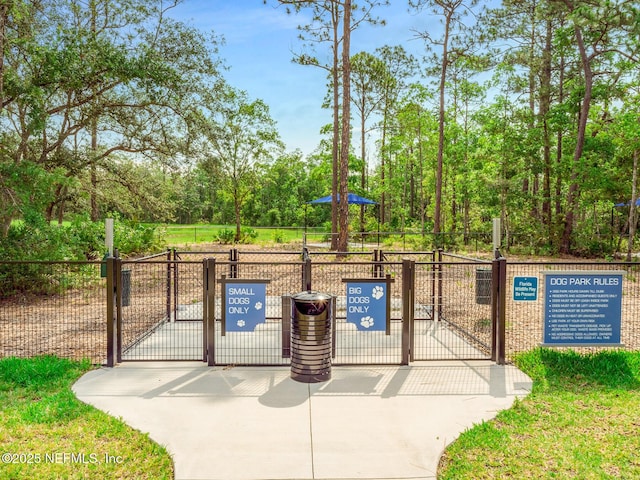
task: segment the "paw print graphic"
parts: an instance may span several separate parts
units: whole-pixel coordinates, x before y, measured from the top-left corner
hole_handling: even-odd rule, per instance
[[[372,297],[377,300],[378,300],[384,296],[384,291],[382,287],[380,286],[375,286],[372,291]]]
[[[263,306],[262,302],[256,302],[255,307],[256,310],[261,310]]]
[[[364,316],[366,317],[362,317],[360,323],[364,328],[371,328],[374,324],[374,320],[373,318],[369,316]]]
[[[237,321],[237,326],[241,328],[245,326],[246,324],[247,323],[243,320],[241,319]]]

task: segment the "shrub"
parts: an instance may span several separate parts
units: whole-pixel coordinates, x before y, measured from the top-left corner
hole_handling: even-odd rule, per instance
[[[257,239],[258,235],[257,231],[255,229],[248,227],[242,227],[241,232],[240,243],[244,244],[248,244],[252,243]]]
[[[78,250],[78,257],[83,256],[87,259],[97,259],[101,257],[105,250],[105,231],[104,224],[100,222],[93,222],[86,216],[78,216],[73,220],[68,228],[70,236],[74,245]]]
[[[278,244],[286,242],[285,241],[285,235],[283,231],[281,230],[275,230],[272,234],[272,239],[274,243],[278,243]]]
[[[235,233],[233,230],[229,229],[221,229],[215,236],[215,240],[220,243],[223,244],[230,244],[234,243],[235,239]]]
[[[68,226],[48,224],[41,215],[26,217],[23,222],[17,222],[10,227],[7,237],[0,244],[0,258],[4,260],[23,261],[71,261],[100,259],[106,248],[104,244],[104,222],[91,222],[87,217],[77,217]],[[87,276],[95,275],[97,271],[89,266],[70,270],[55,264],[46,267],[36,264],[0,264],[0,296],[6,297],[19,292],[39,294],[49,294],[87,282]],[[161,242],[154,228],[118,219],[115,223],[114,244],[123,256],[150,252],[160,250]]]
[[[162,242],[156,234],[156,227],[141,224],[133,222],[122,221],[120,222],[115,222],[114,231],[114,244],[122,255],[140,254],[157,251],[163,248]]]

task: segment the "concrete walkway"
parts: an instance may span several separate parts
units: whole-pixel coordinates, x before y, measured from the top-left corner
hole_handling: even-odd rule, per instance
[[[531,390],[531,380],[513,366],[498,366],[488,362],[432,362],[409,366],[332,367],[332,380],[314,385],[291,380],[289,367],[209,367],[199,362],[174,362],[126,363],[114,368],[104,368],[87,373],[72,388],[81,400],[122,419],[167,448],[174,457],[176,480],[373,479],[435,479],[439,459],[446,445],[473,425],[492,418],[501,410],[509,408],[516,397],[525,396]]]

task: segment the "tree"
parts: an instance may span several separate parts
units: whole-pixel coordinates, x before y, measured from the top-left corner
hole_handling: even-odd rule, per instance
[[[219,80],[215,51],[200,33],[165,17],[166,10],[175,4],[138,0],[58,0],[44,3],[34,2],[14,14],[5,25],[3,68],[6,74],[3,89],[2,131],[6,139],[2,161],[15,164],[31,163],[50,173],[52,185],[47,212],[52,212],[55,206],[62,212],[68,190],[65,184],[87,170],[92,172],[88,193],[97,200],[98,179],[107,177],[98,173],[100,169],[116,171],[118,162],[126,158],[130,160],[177,158],[189,129],[189,115],[198,105],[201,92],[213,87]],[[14,203],[14,207],[2,217],[5,233],[12,218],[20,216],[25,206]],[[98,206],[96,201],[91,209],[95,218]],[[22,197],[14,192],[14,200]]]
[[[625,204],[629,200],[629,213],[627,222],[628,230],[628,239],[626,255],[626,261],[631,262],[638,220],[637,203],[639,197],[638,188],[638,174],[640,150],[640,99],[637,93],[637,87],[635,87],[636,94],[627,98],[621,106],[620,110],[611,126],[617,145],[617,154],[623,163],[621,179],[631,179],[630,185],[625,188],[622,198]],[[632,86],[628,91],[634,91]],[[631,163],[630,173],[628,167]],[[630,191],[630,196],[626,193]]]
[[[324,62],[317,57],[314,52],[298,54],[293,59],[300,64],[320,67],[329,72],[331,80],[333,121],[332,157],[333,161],[332,184],[332,249],[346,252],[348,245],[348,214],[347,191],[348,164],[350,145],[350,39],[351,32],[364,22],[372,24],[384,23],[372,16],[373,9],[381,5],[388,5],[389,0],[363,0],[362,8],[350,0],[277,0],[280,5],[293,6],[295,13],[308,8],[312,14],[311,23],[298,27],[301,32],[301,40],[311,42],[307,46],[312,48],[313,44],[330,42],[331,62]],[[340,85],[342,89],[342,118],[340,114]],[[340,204],[336,201],[340,193]]]
[[[377,113],[382,117],[379,126],[381,131],[380,140],[380,159],[381,163],[380,170],[380,221],[383,227],[387,220],[388,177],[392,176],[388,158],[387,137],[390,127],[393,123],[393,118],[396,114],[397,106],[407,86],[408,80],[415,75],[418,66],[416,60],[412,55],[408,55],[402,46],[384,46],[377,49],[375,53],[379,55],[385,66],[385,75],[379,79],[381,91],[380,105]],[[390,171],[387,177],[387,170]]]
[[[638,37],[640,25],[637,21],[637,5],[635,1],[627,0],[616,2],[605,0],[553,0],[566,6],[571,26],[565,33],[565,42],[572,36],[574,40],[582,70],[583,94],[581,99],[574,150],[572,160],[571,180],[566,199],[566,211],[560,246],[560,253],[570,253],[572,249],[571,244],[575,218],[580,192],[580,164],[583,156],[591,107],[592,105],[595,79],[600,75],[599,70],[619,72],[613,75],[609,74],[609,78],[615,79],[621,76],[620,68],[627,69],[631,64],[640,61]],[[615,63],[621,57],[628,61],[621,63]]]
[[[235,241],[241,241],[241,215],[242,207],[257,185],[257,164],[268,162],[281,151],[282,145],[275,127],[275,121],[270,117],[268,107],[260,100],[249,101],[245,92],[232,89],[222,92],[218,92],[218,96],[222,96],[222,105],[211,110],[208,117],[202,119],[206,141],[211,148],[210,154],[220,165],[221,182],[220,191],[232,200],[236,228]]]
[[[554,30],[558,23],[554,16],[553,6],[542,0],[528,0],[524,1],[506,1],[501,8],[487,10],[482,22],[489,41],[494,42],[500,41],[505,46],[494,55],[500,60],[499,70],[502,79],[512,86],[514,103],[521,99],[522,104],[527,106],[529,123],[527,129],[529,133],[526,138],[527,151],[524,159],[526,172],[522,178],[522,190],[529,198],[532,220],[545,226],[547,239],[551,237],[551,220],[552,132],[549,123],[549,115],[553,98],[553,58],[552,45]]]
[[[299,226],[305,223],[306,202],[325,194],[331,182],[321,178],[311,178],[314,159],[303,159],[300,150],[277,157],[272,163],[260,165],[259,177],[260,191],[254,195],[250,204],[250,213],[253,225],[266,226]],[[326,174],[330,173],[329,167]]]
[[[442,188],[443,178],[443,165],[445,138],[445,95],[447,75],[447,68],[455,61],[456,57],[462,55],[466,50],[461,37],[455,35],[455,28],[461,31],[468,27],[463,24],[461,19],[467,8],[476,4],[478,0],[471,0],[468,7],[463,0],[409,0],[410,6],[419,11],[427,5],[433,8],[434,13],[443,15],[444,30],[442,39],[438,41],[432,38],[428,31],[419,32],[419,36],[423,38],[430,44],[439,45],[441,49],[439,85],[439,115],[438,138],[438,154],[436,172],[435,204],[434,213],[434,234],[438,235],[441,231]]]
[[[360,188],[365,193],[366,187],[367,166],[366,143],[366,136],[368,131],[367,122],[373,113],[378,110],[382,96],[381,81],[387,74],[384,64],[380,58],[366,52],[360,52],[351,58],[351,73],[353,88],[352,101],[360,119],[360,155],[362,164]],[[360,207],[360,230],[364,231],[364,206]]]
[[[435,133],[437,129],[437,120],[429,104],[432,99],[431,93],[424,85],[412,84],[407,93],[394,108],[393,122],[387,126],[391,132],[386,139],[387,148],[384,156],[388,158],[385,164],[391,174],[385,179],[387,206],[391,225],[403,229],[419,223],[421,233],[425,233],[425,227],[430,220],[427,209],[433,195],[433,190],[436,153]],[[380,169],[384,168],[381,162]]]
[[[477,124],[474,120],[473,114],[485,100],[485,88],[472,80],[478,69],[484,62],[476,57],[468,57],[453,65],[451,85],[451,118],[455,120],[451,122],[446,135],[453,140],[449,143],[450,159],[449,163],[451,180],[449,184],[451,191],[451,231],[457,231],[459,213],[462,212],[463,238],[465,245],[469,243],[469,238],[471,217],[470,213],[472,201],[472,175],[476,173],[470,161],[476,149],[478,131]]]

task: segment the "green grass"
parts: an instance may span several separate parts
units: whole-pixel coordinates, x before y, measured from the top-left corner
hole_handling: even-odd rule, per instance
[[[548,349],[537,349],[517,357],[516,365],[534,380],[533,391],[529,396],[516,402],[512,408],[502,412],[492,421],[483,423],[468,430],[447,448],[441,460],[438,475],[439,479],[527,479],[531,478],[576,479],[632,479],[640,477],[640,352],[604,351],[597,354],[581,355],[571,351],[562,352]]]
[[[161,226],[165,231],[164,236],[165,242],[169,246],[185,245],[203,243],[215,243],[218,233],[223,230],[229,230],[235,233],[235,226],[228,225],[193,224],[185,225],[170,224]],[[263,228],[247,227],[252,229],[258,234],[255,243],[289,243],[295,241],[301,242],[303,234],[304,228]]]
[[[130,479],[173,479],[173,462],[166,450],[138,431],[134,430],[122,422],[78,400],[71,390],[72,384],[83,374],[93,368],[88,362],[76,362],[49,356],[28,359],[8,358],[0,359],[0,478],[15,479],[102,479],[107,478]]]

